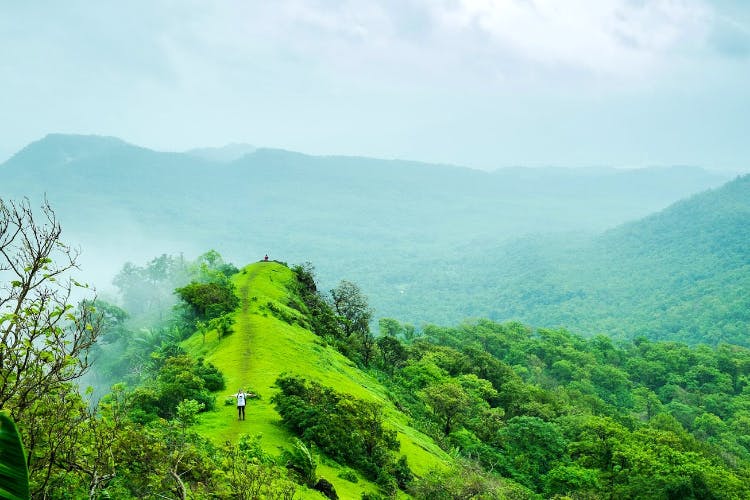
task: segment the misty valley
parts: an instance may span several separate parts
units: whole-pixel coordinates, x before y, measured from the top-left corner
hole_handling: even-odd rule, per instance
[[[489,172],[455,166],[344,156],[313,156],[285,150],[246,147],[159,152],[110,137],[52,134],[30,144],[0,167],[0,499],[292,498],[311,499],[747,499],[750,493],[750,177],[692,167],[612,168],[504,168]]]

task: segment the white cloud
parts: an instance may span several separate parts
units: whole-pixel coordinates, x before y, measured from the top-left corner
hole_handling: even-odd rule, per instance
[[[677,130],[691,123],[704,123],[707,111],[730,133],[714,134],[746,149],[742,125],[746,123],[750,12],[747,0],[375,0],[228,0],[220,2],[157,0],[135,0],[126,3],[75,1],[9,3],[0,9],[0,107],[14,124],[0,142],[0,159],[49,131],[113,134],[150,147],[176,149],[234,141],[320,152],[402,156],[460,162],[468,150],[510,152],[508,147],[517,147],[519,159],[537,153],[560,159],[574,154],[562,138],[559,149],[535,147],[539,136],[563,137],[576,123],[581,130],[613,130],[599,122],[634,123],[634,108],[651,112],[663,101],[663,129]],[[646,142],[660,135],[643,132]],[[517,137],[497,145],[500,136]],[[625,136],[642,127],[627,126]],[[706,139],[706,151],[717,149]]]
[[[387,0],[376,2],[365,0],[278,0],[273,2],[238,1],[195,5],[195,24],[188,28],[193,41],[185,46],[195,57],[197,45],[212,48],[204,53],[209,57],[235,58],[248,61],[266,58],[299,65],[319,74],[338,74],[340,78],[392,80],[402,86],[442,78],[466,83],[466,79],[501,81],[523,81],[529,77],[544,80],[550,77],[563,83],[565,74],[576,75],[575,80],[595,78],[635,80],[652,78],[680,63],[690,64],[701,58],[716,20],[712,7],[704,0]]]
[[[433,8],[433,14],[439,25],[447,31],[460,34],[476,31],[484,35],[487,43],[496,50],[514,55],[522,60],[548,68],[560,67],[613,76],[635,76],[652,70],[689,46],[693,48],[700,47],[705,41],[712,19],[711,9],[703,2],[696,0],[658,0],[646,1],[624,0],[458,0],[443,3]]]

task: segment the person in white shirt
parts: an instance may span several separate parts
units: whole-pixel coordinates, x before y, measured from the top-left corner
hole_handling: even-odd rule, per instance
[[[238,420],[245,420],[245,408],[247,395],[241,387],[237,394],[233,395],[237,400],[238,416]]]

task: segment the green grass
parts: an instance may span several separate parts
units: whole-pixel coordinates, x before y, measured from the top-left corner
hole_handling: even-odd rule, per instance
[[[283,265],[272,262],[260,262],[247,266],[234,278],[241,301],[235,316],[234,333],[222,339],[218,338],[216,332],[209,332],[205,338],[197,333],[182,344],[193,355],[202,355],[221,370],[227,382],[227,390],[217,394],[217,410],[203,414],[196,430],[220,445],[227,441],[236,442],[241,434],[262,435],[263,449],[276,456],[285,447],[290,447],[292,435],[282,426],[280,417],[269,400],[275,392],[274,381],[283,373],[296,374],[356,397],[383,405],[386,424],[397,431],[401,446],[400,454],[406,454],[413,471],[419,475],[434,467],[443,465],[450,459],[431,439],[408,426],[408,418],[396,410],[387,399],[384,387],[372,377],[361,371],[349,360],[332,348],[322,345],[320,338],[297,324],[290,324],[275,317],[268,307],[269,301],[287,317],[297,317],[299,312],[287,306],[291,293],[288,287],[294,280],[293,272]],[[323,457],[317,473],[333,483],[341,498],[360,498],[362,491],[375,491],[377,486],[363,479],[354,484],[337,476],[342,468]],[[224,406],[224,399],[240,388],[254,392],[259,397],[248,401],[245,421],[238,421],[235,405]],[[322,498],[317,492],[303,491],[302,498]]]

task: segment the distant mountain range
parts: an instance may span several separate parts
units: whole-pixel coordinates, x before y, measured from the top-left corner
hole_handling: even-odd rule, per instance
[[[283,261],[316,263],[323,286],[333,286],[340,278],[358,282],[369,296],[378,316],[391,316],[419,324],[424,321],[459,322],[463,317],[486,315],[501,319],[518,316],[531,324],[561,323],[590,332],[614,327],[606,321],[585,321],[571,305],[580,302],[608,319],[612,310],[636,312],[628,292],[614,293],[608,284],[643,273],[645,283],[658,289],[660,271],[666,269],[676,279],[675,269],[692,269],[699,255],[708,272],[716,271],[722,252],[705,254],[709,239],[737,260],[747,248],[745,240],[730,228],[742,228],[742,200],[724,204],[716,232],[705,222],[698,233],[689,231],[694,221],[708,221],[717,213],[711,201],[736,184],[696,197],[637,223],[621,226],[591,240],[591,236],[662,210],[672,203],[730,180],[727,175],[694,167],[666,167],[629,170],[610,168],[509,168],[486,172],[460,167],[354,157],[318,156],[246,146],[167,153],[136,147],[113,137],[50,135],[23,149],[0,166],[0,197],[38,199],[45,194],[62,219],[68,239],[84,246],[84,266],[95,273],[89,279],[104,288],[125,260],[136,260],[179,251],[195,254],[213,247],[235,262],[251,262],[266,253]],[[663,338],[665,331],[647,329],[638,332]],[[732,245],[721,245],[730,234],[735,234]],[[689,240],[698,236],[703,247]],[[651,294],[645,289],[636,298]]]
[[[237,160],[248,154],[252,154],[257,148],[251,145],[242,143],[232,143],[222,147],[212,147],[191,149],[185,153],[210,161],[229,162]]]

